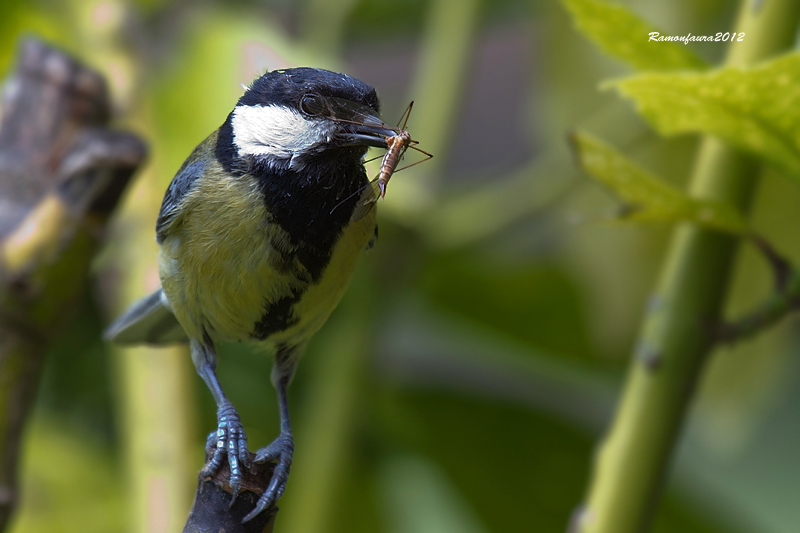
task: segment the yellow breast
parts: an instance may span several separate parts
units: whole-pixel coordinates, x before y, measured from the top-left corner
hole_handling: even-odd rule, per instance
[[[301,344],[320,328],[341,298],[349,282],[357,261],[374,233],[375,209],[362,219],[348,225],[334,246],[329,263],[316,283],[312,283],[297,260],[293,269],[287,269],[287,252],[291,247],[288,235],[276,224],[272,223],[255,182],[225,175],[215,172],[217,179],[202,179],[187,196],[181,218],[162,243],[159,262],[162,285],[175,315],[190,337],[202,339],[205,332],[215,341],[243,341],[252,339],[254,326],[263,316],[268,305],[279,303],[289,295],[300,295],[291,304],[292,321],[287,329],[275,333],[264,341],[272,344]]]

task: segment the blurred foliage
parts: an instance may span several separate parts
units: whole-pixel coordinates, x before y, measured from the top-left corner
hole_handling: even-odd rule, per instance
[[[589,37],[605,52],[637,69],[653,70],[695,69],[702,68],[706,65],[693,51],[682,44],[670,41],[654,46],[642,37],[654,32],[664,34],[622,6],[602,1],[592,0],[564,0],[564,5],[569,9],[579,31]]]
[[[639,112],[662,134],[671,135],[686,133],[708,133],[719,137],[735,146],[766,159],[796,179],[800,176],[800,114],[796,111],[800,100],[800,55],[790,54],[784,57],[772,60],[751,69],[727,68],[703,74],[644,74],[614,83],[621,93],[635,101]]]
[[[583,132],[577,132],[572,138],[582,168],[591,176],[611,189],[624,203],[617,220],[635,222],[689,222],[712,229],[738,234],[744,234],[747,228],[746,221],[736,209],[727,204],[692,198],[652,175],[603,142]]]
[[[0,2],[0,73],[8,71],[18,36],[34,32],[64,47],[105,72],[117,97],[120,120],[152,142],[152,163],[130,195],[97,275],[143,254],[155,264],[154,245],[126,247],[129,233],[140,232],[151,243],[153,221],[128,216],[136,206],[161,201],[142,192],[146,186],[161,192],[189,151],[222,122],[245,85],[266,68],[305,65],[344,70],[378,87],[389,123],[414,98],[409,130],[436,158],[397,175],[380,210],[381,236],[374,250],[367,254],[341,307],[311,343],[290,392],[296,436],[296,461],[276,527],[278,531],[416,532],[561,531],[584,494],[594,443],[609,417],[630,346],[661,256],[665,230],[570,221],[605,219],[615,203],[589,180],[580,179],[563,132],[588,129],[677,188],[682,186],[695,150],[692,138],[658,139],[616,95],[596,90],[599,81],[625,73],[624,67],[602,55],[574,30],[570,12],[554,2],[353,1],[343,2],[133,0]],[[722,351],[703,382],[704,397],[693,417],[655,531],[790,533],[800,521],[800,510],[790,495],[800,491],[795,450],[800,446],[800,425],[790,406],[800,388],[794,319],[755,340]],[[54,532],[64,523],[81,523],[85,531],[133,531],[133,523],[145,523],[151,532],[165,531],[165,516],[131,517],[124,451],[127,421],[118,401],[126,376],[98,335],[104,321],[88,298],[78,320],[51,355],[35,417],[27,432],[23,473],[26,494],[13,533]],[[750,89],[722,90],[728,111],[724,122],[749,150],[766,149],[779,168],[795,168],[793,110],[781,108],[787,91],[775,63],[749,78],[754,84],[773,71],[774,107],[742,109]],[[219,376],[240,412],[254,449],[277,434],[277,411],[269,376],[271,359],[242,346],[223,346]],[[729,44],[649,43],[634,31],[597,32],[619,58],[637,67],[671,68],[717,61]],[[637,19],[656,21],[665,35],[711,34],[731,28],[735,6],[719,0],[662,2],[648,0],[636,4]],[[800,221],[800,194],[776,173],[768,173],[751,225],[794,260],[800,258],[794,228]],[[771,275],[751,249],[743,251],[729,311],[734,314],[762,299],[770,291]],[[198,467],[206,432],[214,426],[214,403],[200,379],[192,376],[193,449],[186,450]],[[698,95],[735,74],[727,71],[704,74],[663,74],[657,81],[672,94]],[[580,26],[601,19],[600,2],[567,1]],[[710,121],[674,127],[675,132],[711,131]],[[640,52],[645,45],[657,46],[662,59],[649,61]],[[490,154],[495,160],[464,164],[472,153]],[[747,125],[774,118],[787,121],[759,129]],[[617,86],[637,99],[633,78]],[[143,295],[149,279],[127,291]],[[170,387],[154,376],[147,386]]]

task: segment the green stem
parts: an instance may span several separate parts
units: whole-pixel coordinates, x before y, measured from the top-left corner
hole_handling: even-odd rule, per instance
[[[282,503],[281,522],[286,531],[301,533],[314,533],[330,531],[341,492],[341,480],[347,477],[347,469],[353,460],[353,436],[357,429],[357,414],[363,402],[361,397],[363,390],[364,372],[370,353],[370,333],[374,325],[375,305],[374,288],[363,279],[355,279],[336,312],[337,316],[312,343],[324,347],[318,355],[325,358],[311,382],[310,411],[305,421],[301,421],[296,433],[298,437],[298,456],[302,454],[304,459],[293,465],[292,496]]]
[[[631,533],[649,530],[672,452],[703,366],[713,345],[713,339],[708,333],[708,325],[718,321],[727,290],[738,240],[687,224],[675,232],[655,293],[648,308],[626,381],[616,416],[597,456],[586,505],[577,519],[575,529],[584,533]],[[712,138],[704,138],[701,144],[690,184],[690,193],[695,197],[728,203],[743,211],[748,207],[757,183],[758,163]],[[791,47],[800,13],[800,4],[790,0],[755,1],[744,1],[737,24],[737,32],[745,32],[745,41],[732,45],[726,64],[745,66]]]
[[[734,321],[719,324],[713,330],[714,340],[718,343],[733,343],[756,334],[775,324],[789,314],[800,308],[800,271],[795,270],[785,257],[779,254],[768,242],[758,235],[750,233],[749,238],[762,254],[772,269],[776,288],[775,292],[762,304],[753,310]]]
[[[454,144],[451,138],[457,124],[457,115],[468,79],[470,61],[473,57],[475,33],[482,5],[481,0],[438,0],[430,5],[425,36],[421,49],[420,64],[411,92],[412,98],[418,98],[411,119],[414,130],[425,132],[425,137],[420,139],[420,146],[434,154],[435,158],[427,164],[426,172],[433,173],[446,161],[446,151]]]
[[[800,300],[800,272],[792,272],[784,288],[772,296],[758,308],[746,315],[732,322],[723,324],[715,331],[716,341],[722,343],[733,343],[754,335],[775,324],[790,313],[797,311]]]
[[[411,85],[410,94],[415,103],[408,127],[421,148],[434,155],[433,159],[403,175],[403,185],[391,188],[395,201],[382,206],[381,218],[391,217],[401,220],[416,220],[422,213],[437,209],[440,204],[437,198],[435,180],[441,177],[443,165],[448,161],[448,152],[457,141],[458,113],[469,82],[470,61],[473,57],[477,29],[483,4],[482,0],[437,0],[428,7],[425,33],[419,53],[419,63]],[[417,157],[409,154],[409,163]]]
[[[331,61],[341,61],[341,50],[345,43],[345,34],[349,17],[356,5],[356,0],[339,0],[332,2],[325,0],[310,0],[302,11],[301,28],[301,37],[299,41],[305,43],[309,48],[319,52]]]

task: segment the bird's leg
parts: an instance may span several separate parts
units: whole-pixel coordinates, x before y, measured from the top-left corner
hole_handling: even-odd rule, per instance
[[[271,461],[276,461],[276,466],[271,480],[267,489],[261,496],[256,506],[242,521],[246,522],[277,502],[283,494],[288,478],[293,457],[294,445],[290,422],[287,395],[287,388],[294,372],[299,349],[282,346],[277,349],[272,377],[277,392],[280,414],[280,435],[271,443],[257,452],[254,461],[260,463]]]
[[[232,403],[225,396],[215,372],[216,362],[216,356],[213,343],[207,338],[204,343],[195,340],[191,341],[192,358],[198,372],[208,386],[217,404],[218,409],[217,414],[218,425],[217,430],[209,435],[207,449],[211,457],[201,472],[201,476],[210,476],[216,473],[227,455],[231,473],[229,483],[233,492],[232,505],[236,498],[241,486],[241,467],[248,468],[250,464],[250,457],[245,432],[238,415]]]

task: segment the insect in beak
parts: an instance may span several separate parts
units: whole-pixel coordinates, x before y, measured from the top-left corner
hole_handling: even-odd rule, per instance
[[[378,198],[384,198],[389,180],[394,173],[431,159],[433,155],[417,147],[418,141],[413,140],[406,128],[414,101],[410,103],[401,117],[397,127],[389,127],[371,109],[336,98],[313,97],[314,101],[309,101],[309,109],[340,122],[353,124],[356,131],[343,134],[344,146],[362,145],[387,149],[382,159],[378,176],[369,183],[368,190],[364,191],[353,215],[354,222],[364,217]],[[397,168],[399,163],[409,148],[423,154],[424,158],[404,167]],[[347,199],[334,206],[335,209]],[[306,99],[302,104],[306,106]]]
[[[406,128],[414,102],[412,101],[409,105],[401,118],[402,126],[398,125],[395,134],[386,137],[385,141],[387,150],[383,157],[377,179],[377,183],[381,198],[385,197],[388,182],[394,172],[400,171],[425,161],[432,158],[433,155],[416,147],[417,141],[413,140]],[[398,169],[397,166],[405,153],[410,147],[418,152],[422,153],[425,157],[419,161]]]

